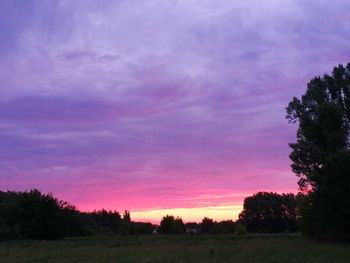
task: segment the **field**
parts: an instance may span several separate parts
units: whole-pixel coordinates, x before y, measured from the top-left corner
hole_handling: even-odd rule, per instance
[[[296,262],[309,263],[346,263],[350,262],[350,245],[319,243],[309,240],[297,235],[248,235],[241,237],[230,235],[213,236],[200,235],[196,236],[148,236],[96,237],[67,239],[60,241],[22,241],[0,242],[0,263],[14,262],[53,263],[76,262],[99,262],[103,263],[116,262],[126,263],[184,262],[232,262],[249,263],[262,262],[267,263],[272,262],[281,263],[285,262],[292,263]]]

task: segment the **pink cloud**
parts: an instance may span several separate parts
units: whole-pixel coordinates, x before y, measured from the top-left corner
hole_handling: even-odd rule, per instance
[[[34,188],[53,193],[85,210],[102,208],[138,210],[240,205],[245,195],[260,191],[297,191],[297,179],[290,171],[288,143],[295,141],[295,127],[289,126],[284,118],[286,105],[292,97],[302,94],[309,79],[330,70],[335,64],[347,62],[350,31],[345,18],[350,7],[348,1],[338,0],[331,5],[326,1],[268,1],[263,3],[242,1],[169,1],[151,0],[136,4],[131,1],[73,1],[39,1],[32,5],[5,0],[1,2],[4,16],[0,18],[0,83],[0,186],[2,190],[20,190]]]

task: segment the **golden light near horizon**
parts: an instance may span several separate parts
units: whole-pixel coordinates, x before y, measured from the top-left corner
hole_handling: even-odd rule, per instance
[[[163,217],[167,215],[171,215],[182,218],[184,222],[200,222],[205,217],[211,218],[216,221],[229,220],[234,220],[238,219],[238,215],[242,210],[242,205],[227,205],[225,206],[212,206],[208,207],[186,208],[158,209],[141,211],[131,211],[131,216],[134,221],[142,221],[155,223],[159,223]]]

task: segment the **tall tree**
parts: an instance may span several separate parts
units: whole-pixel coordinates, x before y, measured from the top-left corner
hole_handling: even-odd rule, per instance
[[[306,92],[300,100],[294,97],[287,107],[287,119],[293,124],[298,123],[297,142],[289,144],[292,150],[290,156],[292,163],[292,169],[299,178],[299,187],[306,195],[304,205],[302,209],[305,232],[324,238],[341,239],[350,238],[350,155],[349,138],[350,116],[350,63],[345,67],[341,65],[334,68],[332,74],[314,78],[308,84]]]

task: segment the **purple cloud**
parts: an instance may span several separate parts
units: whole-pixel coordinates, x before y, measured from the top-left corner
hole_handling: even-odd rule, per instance
[[[36,187],[73,202],[83,209],[106,207],[121,209],[142,209],[188,207],[242,202],[243,196],[259,190],[282,191],[297,191],[296,180],[289,168],[288,143],[295,139],[295,127],[290,127],[284,119],[286,106],[291,97],[302,94],[308,80],[314,76],[327,72],[335,65],[349,61],[350,24],[349,15],[350,2],[343,0],[329,1],[241,1],[187,0],[159,1],[70,1],[1,1],[0,6],[0,108],[0,189],[25,189]]]

